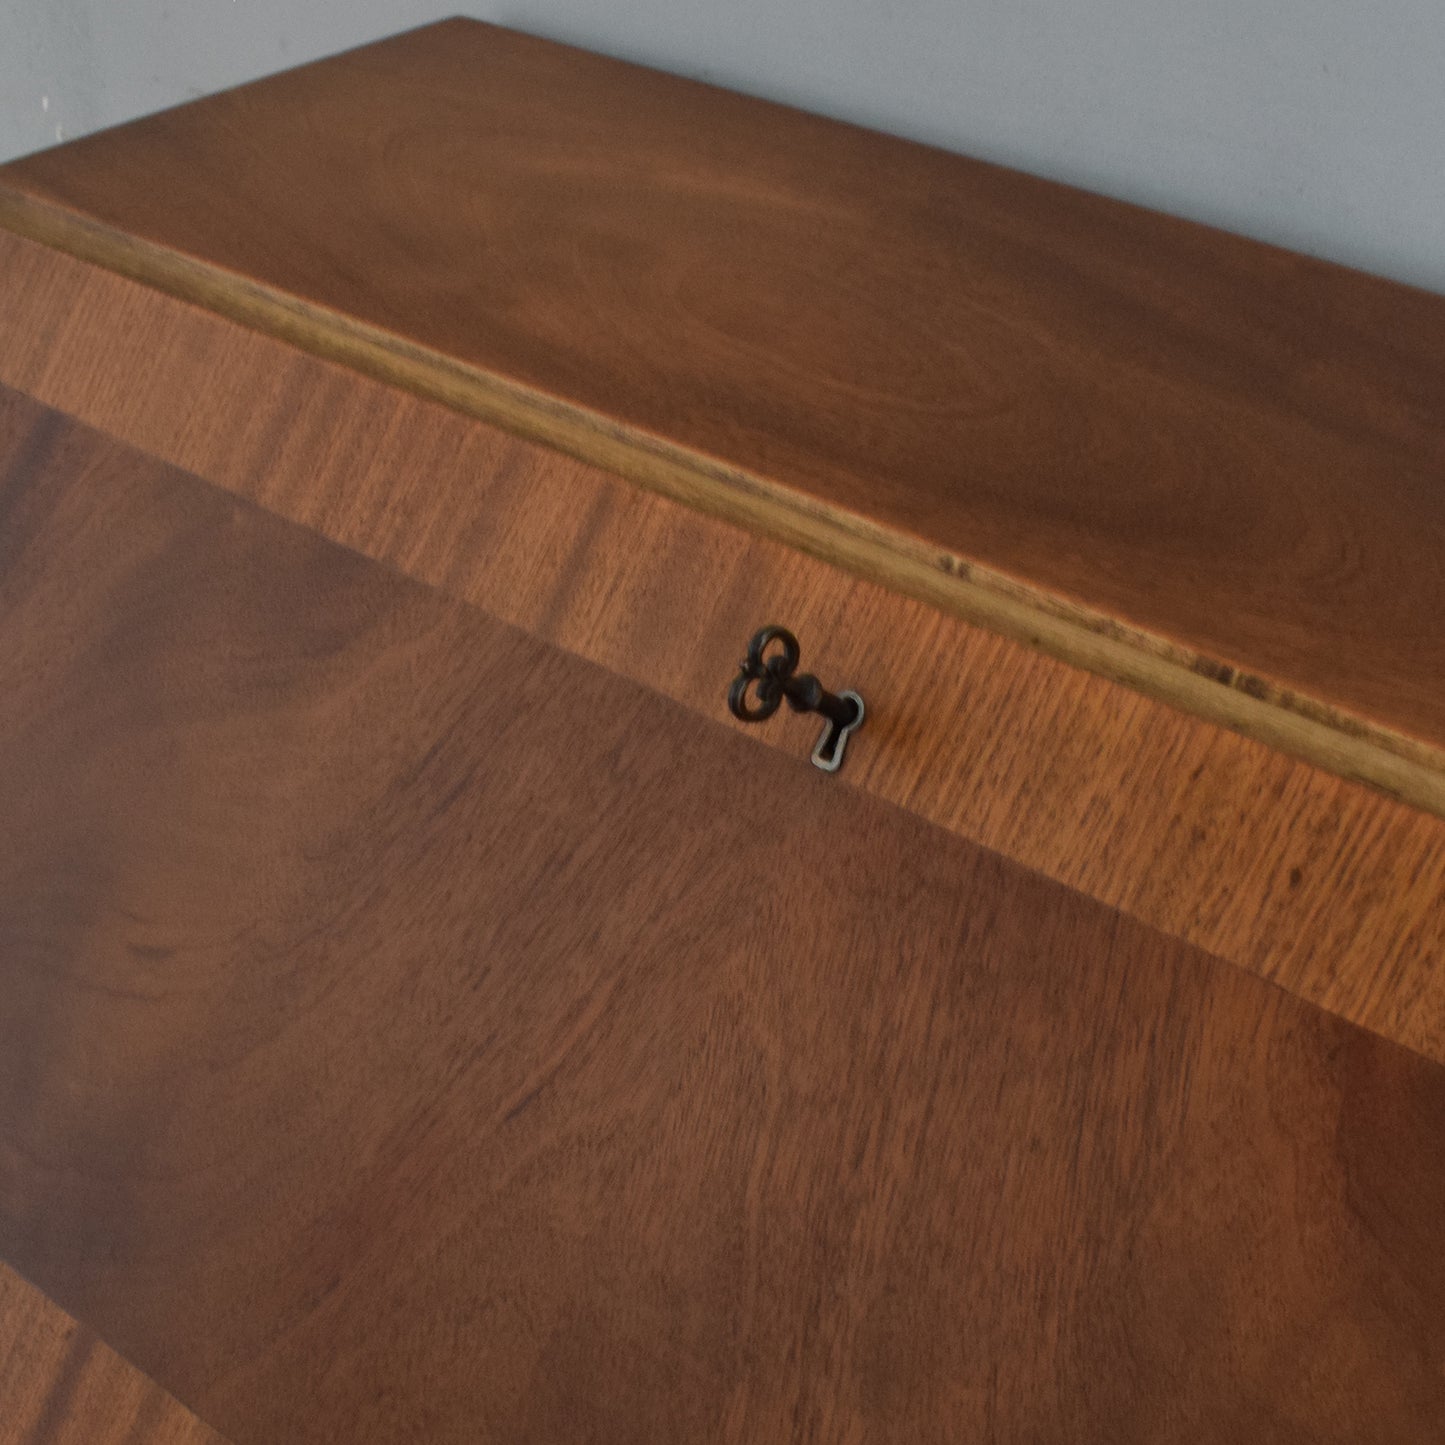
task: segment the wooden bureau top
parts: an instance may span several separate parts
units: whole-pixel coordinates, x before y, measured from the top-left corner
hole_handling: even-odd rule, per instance
[[[603,465],[1438,811],[1445,801],[1445,299],[1020,174],[475,22],[453,20],[0,167],[0,222]]]

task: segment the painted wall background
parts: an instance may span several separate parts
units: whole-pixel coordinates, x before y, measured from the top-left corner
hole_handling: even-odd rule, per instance
[[[959,150],[1445,292],[1445,5],[1439,0],[1378,0],[1370,7],[1337,0],[750,0],[613,0],[515,0],[473,5],[467,13]],[[11,157],[457,11],[422,0],[0,0],[0,158]]]

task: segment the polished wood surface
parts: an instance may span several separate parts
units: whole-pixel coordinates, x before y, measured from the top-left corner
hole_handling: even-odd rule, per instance
[[[567,449],[1342,772],[1445,812],[1445,641],[1434,620],[1445,606],[1445,300],[975,162],[467,21],[452,21],[0,168],[0,220]]]
[[[0,1445],[226,1445],[223,1440],[6,1266],[0,1263]]]
[[[870,584],[433,404],[428,404],[45,247],[0,234],[0,378],[115,435],[705,714],[726,720],[721,695],[744,638],[767,617],[784,617],[801,631],[811,667],[864,690],[872,712],[848,759],[846,781],[1254,971],[1351,1020],[1445,1062],[1445,824]],[[751,736],[796,758],[811,744],[810,724],[785,717]]]
[[[1445,1071],[1199,952],[658,696],[5,392],[0,397],[4,607],[0,615],[0,936],[0,1246],[14,1265],[235,1441],[948,1440],[1420,1442],[1445,1418],[1445,1271],[1437,1248],[1445,1194]]]

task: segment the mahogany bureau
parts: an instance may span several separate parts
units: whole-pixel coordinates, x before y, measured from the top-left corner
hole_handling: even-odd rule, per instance
[[[0,1441],[459,1442],[1428,1442],[1445,1433],[1445,299],[948,154],[481,24],[453,20],[0,167]],[[812,767],[818,701],[852,720],[837,771]]]

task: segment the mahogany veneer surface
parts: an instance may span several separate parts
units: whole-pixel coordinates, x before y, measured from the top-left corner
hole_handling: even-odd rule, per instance
[[[0,1445],[226,1445],[223,1440],[11,1270],[0,1263]]]
[[[722,696],[744,639],[769,617],[787,618],[805,642],[807,664],[828,680],[863,688],[869,723],[850,746],[845,780],[1258,973],[1350,1020],[1445,1063],[1445,822],[1199,720],[586,465],[36,243],[0,235],[0,380],[172,463],[729,725]],[[796,756],[812,743],[813,721],[784,715],[748,734]]]
[[[1048,617],[1128,643],[1095,665],[1192,707],[1199,673],[1327,724],[1358,758],[1359,739],[1445,774],[1445,486],[1445,299],[986,165],[481,24],[454,20],[0,167],[0,211],[8,223],[718,507],[920,592],[954,588],[983,619],[1069,652],[1094,650]],[[1441,780],[1404,792],[1440,808]],[[1302,741],[1302,753],[1333,767],[1329,748]]]
[[[0,1253],[235,1441],[718,1440],[1421,1441],[1445,1418],[1445,1268],[1437,1245],[1445,1197],[1445,1071],[1224,964],[669,702],[5,392],[0,400],[0,852]]]

